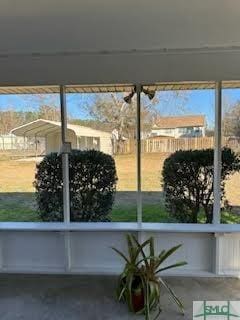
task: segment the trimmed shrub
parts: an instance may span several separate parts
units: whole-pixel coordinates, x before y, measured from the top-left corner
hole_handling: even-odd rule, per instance
[[[205,215],[205,223],[212,223],[213,201],[213,187],[214,165],[214,153],[213,149],[207,149],[205,150],[198,150],[178,151],[168,157],[165,161],[163,167],[163,187],[165,194],[165,202],[167,210],[180,222],[191,223],[197,223],[199,214],[202,211]],[[229,175],[237,171],[240,171],[240,157],[229,148],[223,148],[222,153],[221,189],[221,198],[223,202],[225,194],[225,182]]]
[[[109,217],[114,201],[116,190],[117,177],[116,173],[115,162],[111,156],[95,150],[79,151],[81,150],[73,150],[69,155],[69,177],[71,217],[71,221],[85,221],[100,222],[109,221]],[[42,162],[37,165],[37,171],[35,177],[36,196],[39,214],[43,221],[63,221],[63,191],[62,168],[62,157],[56,153],[52,153],[44,157]]]

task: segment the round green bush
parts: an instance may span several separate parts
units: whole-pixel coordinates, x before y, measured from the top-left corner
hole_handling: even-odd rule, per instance
[[[86,222],[90,221],[95,222],[99,222],[109,221],[109,217],[114,201],[116,190],[117,177],[116,173],[115,162],[111,156],[95,150],[88,150],[84,151],[74,150],[69,155],[69,181],[70,195],[71,221]],[[41,163],[37,164],[37,169],[35,177],[36,197],[39,214],[43,221],[63,221],[63,190],[62,167],[62,157],[56,153],[52,153],[44,157]]]
[[[214,169],[214,153],[213,149],[206,149],[204,150],[196,150],[178,151],[170,155],[165,161],[163,167],[163,187],[165,195],[165,205],[170,214],[180,222],[187,223],[197,223],[199,215],[202,212],[205,216],[205,223],[212,223],[213,213],[213,204],[214,200],[213,193]],[[234,151],[229,148],[222,148],[221,191],[221,198],[223,201],[225,194],[225,181],[231,174],[240,170],[240,158]]]

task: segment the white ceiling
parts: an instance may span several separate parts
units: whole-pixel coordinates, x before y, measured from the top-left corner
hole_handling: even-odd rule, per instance
[[[0,0],[0,53],[47,53],[81,51],[99,52],[104,50],[109,51],[134,50],[154,50],[166,48],[182,48],[221,47],[240,46],[240,0],[121,0],[9,0]]]

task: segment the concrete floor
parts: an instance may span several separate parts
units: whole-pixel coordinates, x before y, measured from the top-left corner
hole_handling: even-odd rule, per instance
[[[70,320],[112,320],[143,319],[143,316],[136,316],[129,313],[125,305],[116,302],[114,295],[114,291],[116,283],[116,277],[98,276],[47,276],[43,275],[39,276],[19,275],[0,275],[0,320],[13,320],[17,319],[32,320],[61,320],[65,319]],[[167,279],[169,283],[184,303],[186,311],[185,316],[180,315],[178,311],[168,298],[167,294],[163,290],[162,299],[162,304],[163,312],[158,319],[169,319],[173,320],[184,319],[192,320],[192,300],[240,300],[240,280],[236,279],[218,278],[178,278],[172,277]]]

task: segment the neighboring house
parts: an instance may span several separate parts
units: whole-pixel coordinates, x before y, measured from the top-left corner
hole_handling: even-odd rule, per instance
[[[164,136],[176,138],[185,137],[205,137],[205,116],[201,115],[193,115],[191,116],[181,116],[163,117],[159,117],[156,119],[151,131],[151,136]]]
[[[111,133],[99,130],[91,129],[93,128],[77,125],[67,124],[67,141],[72,143],[71,144],[72,149],[78,149],[82,150],[91,149],[99,150],[105,153],[112,154],[112,137]],[[61,147],[61,123],[59,122],[46,120],[42,119],[38,119],[38,120],[31,122],[11,130],[11,134],[22,137],[34,137],[36,140],[40,138],[45,138],[46,148],[46,153],[48,154],[52,152],[59,152]]]

